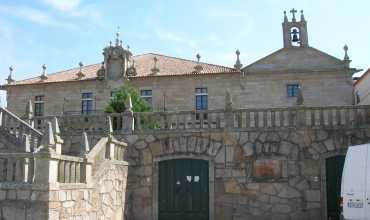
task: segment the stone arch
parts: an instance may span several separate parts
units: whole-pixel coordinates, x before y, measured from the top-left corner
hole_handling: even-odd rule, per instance
[[[153,213],[152,220],[158,220],[158,200],[159,196],[158,193],[159,171],[159,163],[160,161],[180,159],[193,159],[204,160],[208,161],[209,165],[209,219],[214,220],[214,214],[215,180],[215,172],[214,157],[207,155],[189,155],[182,153],[173,153],[175,154],[154,158],[153,159],[153,163],[152,170],[153,168],[152,174],[153,172],[152,179],[152,215]]]

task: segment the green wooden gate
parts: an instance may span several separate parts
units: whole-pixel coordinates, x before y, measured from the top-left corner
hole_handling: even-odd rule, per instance
[[[326,160],[326,177],[327,207],[327,219],[330,220],[339,220],[340,218],[340,203],[341,183],[342,173],[344,164],[345,156],[334,156],[336,157],[331,157],[327,159]]]
[[[159,220],[209,220],[209,186],[208,161],[191,159],[177,159],[175,160],[168,160],[159,162]]]

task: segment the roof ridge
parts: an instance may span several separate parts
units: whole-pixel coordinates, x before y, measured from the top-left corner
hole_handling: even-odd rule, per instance
[[[151,55],[161,56],[170,58],[175,59],[191,62],[196,64],[197,63],[198,63],[197,61],[184,58],[183,58],[167,55],[156,53],[150,52],[148,53],[141,54],[139,55],[135,55],[134,57],[140,56]],[[236,69],[234,68],[222,65],[215,64],[203,62],[199,62],[201,64],[209,65],[217,67],[221,67],[231,69]]]

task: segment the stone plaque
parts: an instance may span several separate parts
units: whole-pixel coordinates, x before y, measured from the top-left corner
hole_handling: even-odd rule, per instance
[[[265,159],[260,159],[255,161],[254,160],[253,169],[253,177],[260,178],[265,178],[263,177],[270,178],[280,178],[282,177],[281,166],[281,160]]]

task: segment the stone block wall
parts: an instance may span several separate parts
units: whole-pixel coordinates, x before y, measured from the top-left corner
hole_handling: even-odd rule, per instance
[[[87,219],[92,220],[96,219],[113,220],[121,220],[125,219],[126,194],[127,163],[116,161],[104,161],[93,178],[93,182],[88,184],[56,184],[51,186],[31,184],[3,183],[0,184],[0,219],[9,220],[47,220]]]
[[[93,220],[96,219],[119,220],[126,219],[124,216],[126,180],[127,174],[127,164],[122,162],[114,162],[114,163],[106,161],[99,167],[101,168],[94,177],[94,185],[80,185],[66,184],[54,189],[50,189],[49,210],[49,219],[89,219]]]
[[[150,77],[146,79],[131,78],[130,84],[139,89],[151,89],[153,93],[153,111],[172,111],[195,110],[195,88],[203,87],[208,88],[208,109],[224,109],[226,88],[230,88],[234,108],[263,108],[296,106],[296,97],[287,97],[287,84],[301,84],[305,106],[351,105],[353,100],[353,88],[350,74],[339,71],[340,72],[331,72],[305,73],[301,72],[287,73],[273,73],[223,74],[188,77]],[[81,92],[94,92],[94,108],[102,111],[109,102],[112,90],[123,86],[124,80],[113,81],[109,80],[101,81],[71,82],[17,86],[7,88],[7,101],[9,110],[21,117],[25,114],[26,105],[30,99],[34,101],[35,96],[45,95],[45,115],[60,115],[64,111],[74,111],[80,114],[81,108]]]
[[[156,219],[158,212],[158,167],[158,161],[183,158],[204,159],[210,161],[211,166],[210,179],[210,219],[220,220],[229,219],[262,219],[307,220],[326,219],[325,159],[331,156],[344,155],[349,145],[364,143],[370,141],[370,136],[367,129],[327,129],[266,129],[237,132],[228,131],[222,132],[201,132],[193,133],[179,132],[123,136],[122,138],[130,144],[127,153],[127,160],[133,165],[128,172],[127,198],[131,204],[127,211],[133,219]]]
[[[9,220],[20,220],[24,219],[31,220],[39,220],[48,219],[48,208],[49,194],[47,188],[33,187],[31,185],[15,184],[6,184],[0,183],[0,219]]]

